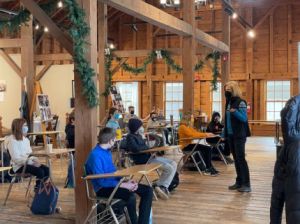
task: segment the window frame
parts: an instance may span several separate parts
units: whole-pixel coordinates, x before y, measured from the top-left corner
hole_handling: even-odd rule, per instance
[[[164,115],[166,120],[169,121],[170,119],[169,115],[167,118],[167,105],[166,107],[167,102],[175,102],[179,103],[181,102],[182,104],[182,108],[183,106],[183,82],[176,81],[174,82],[165,82],[164,85]],[[182,84],[182,101],[171,101],[167,101],[167,84],[174,84],[177,83]],[[180,117],[179,119],[179,116],[177,117],[175,117],[173,113],[173,117],[174,121],[179,121]],[[173,91],[172,94],[173,96]],[[181,109],[180,107],[179,109]]]
[[[214,105],[214,102],[219,102],[221,110],[222,111],[216,111],[219,112],[221,114],[223,114],[223,108],[222,93],[222,82],[218,81],[218,91],[220,91],[220,102],[219,100],[215,101],[214,98],[214,92],[216,91],[211,91],[211,111],[214,112],[215,112],[214,107],[213,109]]]

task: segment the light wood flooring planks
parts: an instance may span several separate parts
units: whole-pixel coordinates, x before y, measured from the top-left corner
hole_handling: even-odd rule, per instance
[[[229,191],[227,189],[228,185],[234,183],[235,174],[233,165],[226,166],[221,162],[213,162],[221,174],[217,177],[202,176],[195,172],[183,171],[180,177],[181,183],[177,190],[168,201],[159,200],[154,202],[153,208],[155,224],[209,224],[213,223],[232,224],[242,223],[257,224],[262,224],[269,223],[269,212],[272,176],[276,152],[275,146],[272,138],[265,138],[253,137],[248,139],[247,146],[247,159],[249,163],[252,185],[252,193],[248,194]],[[24,184],[16,184],[12,192],[6,207],[2,205],[8,184],[0,184],[0,223],[6,224],[17,223],[26,223],[31,224],[35,223],[68,224],[74,223],[74,194],[72,189],[63,189],[63,185],[66,173],[67,162],[58,160],[54,162],[54,178],[60,190],[59,204],[62,208],[62,213],[49,216],[36,216],[32,215],[24,198],[25,191]],[[170,157],[174,157],[173,153]]]

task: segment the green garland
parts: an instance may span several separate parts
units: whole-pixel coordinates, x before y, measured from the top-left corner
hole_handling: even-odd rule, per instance
[[[69,29],[70,36],[72,37],[74,45],[73,47],[74,51],[73,60],[74,58],[75,68],[76,74],[78,74],[82,83],[83,89],[82,94],[85,96],[89,106],[94,107],[98,105],[98,97],[97,88],[93,80],[95,73],[90,64],[86,59],[85,56],[86,51],[85,48],[87,44],[86,39],[90,32],[89,28],[85,21],[85,13],[83,9],[79,7],[78,3],[74,0],[64,0],[65,5],[68,12],[68,19],[72,22],[71,29]],[[26,25],[26,23],[30,21],[30,17],[31,13],[26,9],[22,9],[14,16],[8,20],[0,20],[0,32],[6,29],[10,32],[14,32],[18,30],[21,25]],[[57,1],[49,1],[49,3],[39,5],[48,15],[53,13],[56,9]]]
[[[213,64],[212,71],[213,78],[211,82],[212,86],[212,90],[215,91],[218,89],[217,82],[218,77],[220,76],[219,67],[218,63],[221,56],[220,52],[216,51],[215,51],[211,53],[206,56],[206,60],[212,59],[213,60]]]
[[[120,65],[120,66],[124,71],[137,75],[146,72],[146,71],[148,64],[153,63],[156,59],[158,55],[157,54],[155,50],[151,52],[150,52],[146,58],[141,66],[137,67],[130,66],[129,64],[125,62]],[[105,73],[107,78],[105,91],[102,95],[108,96],[109,94],[110,88],[112,85],[112,79],[113,73],[112,75],[111,67],[113,59],[114,59],[119,62],[121,62],[122,58],[120,57],[115,56],[114,51],[115,50],[109,50],[112,51],[108,54],[106,54],[106,56]],[[178,73],[181,73],[183,69],[180,65],[176,63],[174,59],[171,56],[170,52],[166,51],[168,50],[161,49],[160,52],[160,56],[171,69]],[[220,58],[214,57],[215,53],[213,53],[212,53],[208,55],[207,54],[206,60],[209,60],[210,58],[214,58],[213,74],[213,78],[212,82],[213,90],[217,90],[217,79],[218,75],[216,76],[214,74],[219,74],[218,69],[218,59]],[[204,65],[203,61],[199,60],[195,66],[194,67],[194,71],[198,72],[203,69]],[[219,52],[218,52],[215,54],[219,54]]]
[[[81,80],[83,88],[82,94],[85,96],[89,106],[93,107],[97,106],[99,101],[98,96],[97,88],[93,79],[94,76],[96,75],[88,60],[86,58],[86,44],[87,46],[86,37],[90,34],[90,29],[85,20],[85,13],[83,9],[79,7],[78,3],[74,0],[64,0],[66,7],[69,12],[68,17],[72,24],[71,29],[69,29],[69,33],[73,40],[73,44],[74,54],[73,59],[74,61],[76,74],[78,74]]]

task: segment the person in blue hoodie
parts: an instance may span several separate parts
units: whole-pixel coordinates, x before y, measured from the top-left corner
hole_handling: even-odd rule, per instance
[[[125,202],[132,224],[144,224],[149,223],[150,214],[152,205],[153,191],[151,187],[145,185],[139,184],[134,181],[128,181],[121,184],[119,189],[115,192],[115,198],[121,199]],[[110,150],[113,146],[115,142],[116,134],[114,129],[106,127],[99,132],[98,139],[98,143],[95,148],[91,151],[85,164],[87,174],[97,174],[114,173],[116,169],[113,163],[112,154]],[[92,180],[92,184],[95,192],[98,197],[109,197],[118,183],[121,178],[107,178],[105,179],[98,179]],[[139,212],[139,216],[137,217],[136,203],[136,199],[135,194],[140,196]]]

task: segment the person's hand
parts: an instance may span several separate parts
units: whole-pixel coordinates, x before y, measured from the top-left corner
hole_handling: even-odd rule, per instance
[[[231,108],[230,111],[232,113],[236,111],[236,109]]]
[[[216,137],[216,135],[212,133],[206,133],[207,137],[210,138]]]
[[[221,138],[221,141],[225,141],[225,138]]]
[[[136,191],[138,188],[138,184],[134,181],[127,181],[129,182],[124,182],[119,186],[122,188],[124,188],[132,192]]]

